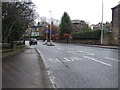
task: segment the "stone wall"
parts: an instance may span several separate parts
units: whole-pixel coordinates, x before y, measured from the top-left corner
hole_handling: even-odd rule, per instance
[[[95,45],[100,44],[100,40],[69,40],[69,43],[73,43],[82,44],[91,44]],[[63,43],[67,43],[67,41],[65,40],[56,40],[55,42]]]
[[[113,41],[112,40],[113,44],[118,45],[119,43],[118,44],[119,37],[120,23],[120,4],[118,5],[113,8],[112,9],[112,36],[111,38]]]

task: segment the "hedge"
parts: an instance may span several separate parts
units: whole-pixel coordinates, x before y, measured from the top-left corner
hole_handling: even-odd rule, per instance
[[[100,39],[101,34],[101,30],[96,30],[96,31],[82,32],[76,32],[71,34],[72,38],[75,39],[92,39],[96,40]]]

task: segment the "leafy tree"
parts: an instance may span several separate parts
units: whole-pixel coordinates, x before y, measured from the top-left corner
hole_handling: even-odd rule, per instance
[[[2,5],[2,37],[3,35],[2,40],[4,42],[10,42],[16,40],[20,40],[25,31],[28,27],[28,25],[32,24],[36,17],[35,16],[34,4],[31,2],[3,2]]]
[[[66,34],[70,34],[71,32],[71,21],[70,16],[66,13],[68,12],[64,12],[64,13],[61,19],[60,28],[60,35],[61,39],[63,39],[63,35]]]

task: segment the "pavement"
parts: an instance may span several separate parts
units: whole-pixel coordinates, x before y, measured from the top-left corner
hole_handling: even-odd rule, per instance
[[[2,63],[2,88],[53,88],[52,85],[52,84],[47,73],[47,71],[42,59],[40,55],[35,48],[28,46],[27,45],[25,51],[20,54],[13,56],[9,58],[3,60]]]

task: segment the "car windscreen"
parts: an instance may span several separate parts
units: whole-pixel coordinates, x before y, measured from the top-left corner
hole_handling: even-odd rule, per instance
[[[32,38],[31,39],[31,40],[35,40],[36,41],[38,39]]]

